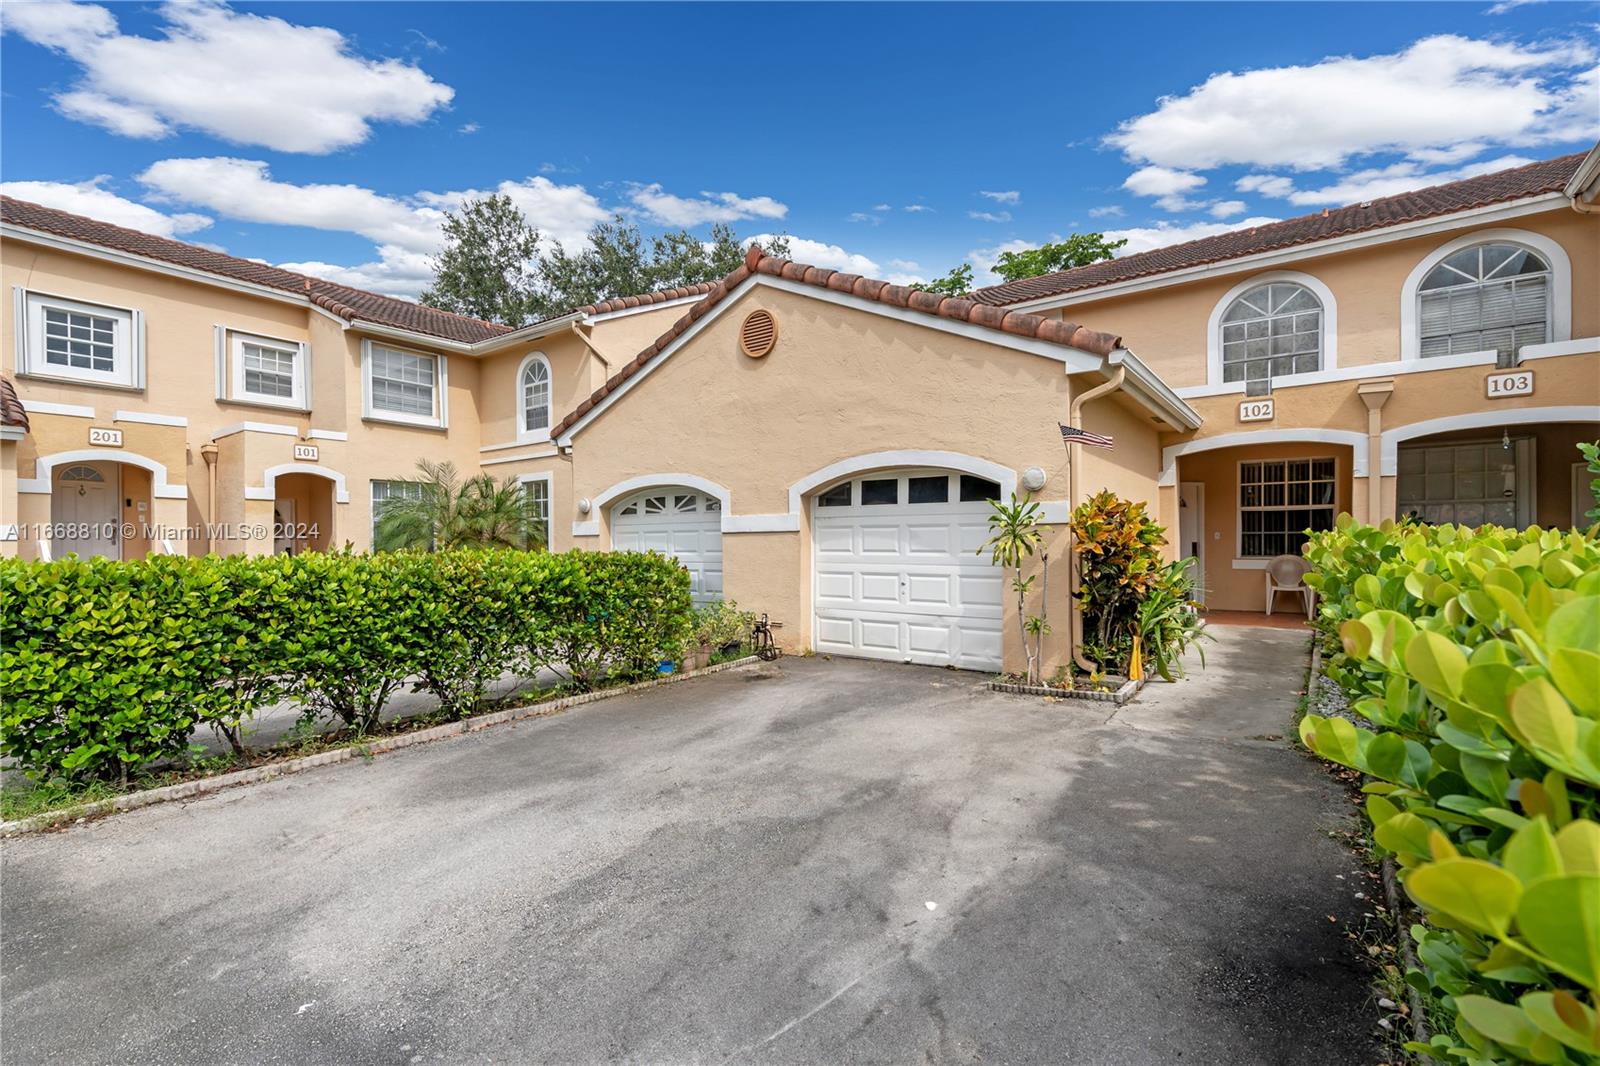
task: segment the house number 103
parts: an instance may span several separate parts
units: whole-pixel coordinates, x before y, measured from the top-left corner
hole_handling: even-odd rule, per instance
[[[1489,399],[1534,394],[1534,376],[1531,370],[1521,370],[1513,372],[1487,375],[1486,380],[1486,394]]]

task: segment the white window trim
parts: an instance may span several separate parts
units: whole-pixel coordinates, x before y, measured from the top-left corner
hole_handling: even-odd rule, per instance
[[[518,481],[520,485],[525,486],[535,483],[543,483],[546,488],[546,498],[549,511],[546,517],[546,528],[545,532],[546,550],[553,550],[555,521],[555,499],[553,473],[549,472],[518,475]]]
[[[373,342],[369,339],[363,339],[361,347],[363,420],[415,427],[448,429],[448,357],[444,354],[403,347],[385,342],[382,346],[389,350],[435,359],[437,372],[435,379],[435,413],[432,417],[378,410],[374,408],[372,400],[372,356]]]
[[[1402,288],[1400,312],[1400,350],[1402,362],[1421,362],[1420,312],[1421,284],[1434,267],[1457,251],[1480,244],[1501,242],[1521,245],[1540,255],[1550,265],[1550,334],[1546,344],[1565,342],[1571,339],[1572,274],[1570,260],[1561,244],[1548,236],[1531,231],[1506,228],[1491,228],[1468,233],[1435,248],[1416,265],[1407,277]]]
[[[226,403],[309,411],[310,353],[309,344],[256,334],[230,330],[218,325],[215,336],[218,344],[218,369],[217,398]],[[244,390],[243,348],[246,343],[254,343],[280,350],[288,350],[294,352],[292,395],[287,398],[277,398],[250,394]]]
[[[554,410],[554,378],[553,367],[547,356],[538,350],[525,356],[518,365],[515,380],[515,394],[518,444],[550,441],[550,430],[555,425]],[[549,396],[546,406],[546,425],[541,429],[530,429],[526,424],[526,409],[524,405],[523,376],[529,366],[535,362],[542,363],[548,376]]]
[[[145,323],[142,311],[63,297],[17,286],[13,290],[16,371],[19,375],[123,390],[142,390],[145,386]],[[118,368],[110,373],[52,366],[45,361],[43,314],[46,307],[111,318],[116,322],[112,356]]]
[[[1223,353],[1221,338],[1223,316],[1236,299],[1255,287],[1274,282],[1299,284],[1310,290],[1322,304],[1322,323],[1319,365],[1318,374],[1337,369],[1337,304],[1331,289],[1315,276],[1297,271],[1281,270],[1256,274],[1237,284],[1227,291],[1213,307],[1207,323],[1207,383],[1210,388],[1237,386],[1242,393],[1244,382],[1224,383]],[[1275,384],[1284,378],[1273,378]]]
[[[1305,462],[1331,461],[1334,465],[1333,483],[1335,491],[1335,500],[1330,506],[1336,519],[1339,513],[1339,493],[1342,480],[1338,454],[1275,458],[1243,459],[1235,461],[1235,549],[1232,570],[1265,570],[1267,563],[1276,556],[1245,556],[1243,552],[1243,493],[1242,466],[1248,463]],[[1286,503],[1278,510],[1309,509],[1322,506],[1314,504],[1298,507]],[[1268,509],[1263,507],[1256,510]]]

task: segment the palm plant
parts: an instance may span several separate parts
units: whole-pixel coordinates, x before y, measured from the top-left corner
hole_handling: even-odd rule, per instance
[[[990,535],[977,554],[989,553],[993,564],[1012,572],[1011,587],[1016,596],[1017,617],[1026,659],[1026,679],[1029,684],[1040,683],[1043,638],[1050,632],[1048,620],[1048,554],[1041,551],[1041,573],[1044,579],[1042,616],[1027,616],[1025,606],[1036,575],[1022,576],[1023,562],[1040,548],[1044,537],[1038,525],[1043,509],[1032,500],[1020,500],[1012,493],[1009,503],[991,499],[988,523]],[[1035,643],[1029,645],[1030,635]]]
[[[513,478],[498,482],[487,473],[461,480],[453,462],[418,461],[420,494],[385,501],[377,522],[373,545],[380,550],[407,548],[434,550],[468,547],[534,548],[547,545],[545,522],[535,512],[523,487]]]

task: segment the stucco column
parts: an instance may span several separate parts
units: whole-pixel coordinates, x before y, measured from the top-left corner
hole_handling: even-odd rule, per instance
[[[17,444],[10,440],[0,441],[0,557],[12,557],[18,554],[21,535],[17,486]]]
[[[1381,469],[1382,409],[1392,395],[1394,388],[1394,379],[1388,378],[1359,383],[1357,391],[1368,411],[1367,484],[1365,522],[1376,525],[1384,514],[1383,503],[1383,482]]]

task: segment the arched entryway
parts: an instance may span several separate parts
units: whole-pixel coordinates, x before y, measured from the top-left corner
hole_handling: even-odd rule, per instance
[[[105,461],[81,461],[62,465],[52,472],[51,503],[51,556],[57,559],[73,553],[84,558],[124,558],[125,531],[122,519],[122,464]]]
[[[336,483],[326,476],[308,472],[279,473],[274,480],[272,551],[277,554],[298,554],[309,551],[325,551],[333,544],[336,491]]]

